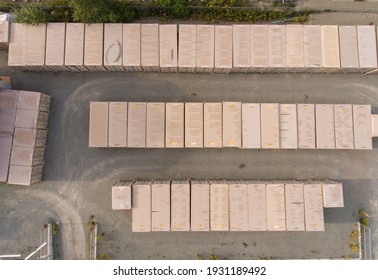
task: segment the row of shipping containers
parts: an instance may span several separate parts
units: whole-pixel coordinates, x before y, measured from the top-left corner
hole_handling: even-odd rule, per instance
[[[48,23],[35,26],[12,23],[10,31],[8,66],[21,67],[26,70],[37,71],[140,71],[187,72],[214,72],[218,73],[243,72],[363,72],[377,68],[377,31],[375,26],[298,25],[229,25],[141,24],[137,23],[127,24]]]
[[[254,181],[232,180],[159,180],[155,181],[122,181],[115,184],[112,188],[112,210],[119,210],[132,209],[132,232],[169,231],[324,231],[324,217],[323,208],[344,207],[343,192],[342,184],[331,181],[315,181],[311,182],[291,181]]]
[[[45,150],[47,138],[47,132],[49,116],[49,111],[51,99],[48,95],[38,92],[10,90],[0,90],[0,182],[7,182],[8,184],[25,185],[30,185],[38,182],[42,180],[42,176]]]
[[[266,103],[216,102],[209,103],[117,102],[90,102],[89,147],[169,148],[212,148],[233,147],[250,149],[372,149],[373,125],[370,105],[334,104],[288,104]]]

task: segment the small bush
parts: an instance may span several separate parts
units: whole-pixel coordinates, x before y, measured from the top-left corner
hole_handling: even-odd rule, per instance
[[[49,22],[50,18],[50,16],[48,12],[35,5],[23,5],[19,8],[14,10],[14,14],[16,15],[18,23],[22,23],[30,25],[37,25],[43,23]]]
[[[103,253],[99,255],[95,258],[98,260],[110,260],[111,258],[109,254],[107,253]]]

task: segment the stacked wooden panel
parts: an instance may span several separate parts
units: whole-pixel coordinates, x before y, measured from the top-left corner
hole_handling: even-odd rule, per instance
[[[250,29],[250,25],[233,25],[233,72],[247,72],[250,70],[251,62],[251,52]]]
[[[76,72],[81,71],[87,71],[87,69],[84,65],[84,54],[85,32],[85,25],[82,23],[67,23],[66,26],[65,50],[65,59],[64,63],[65,67],[72,71]]]
[[[85,24],[85,28],[84,61],[84,66],[90,71],[107,71],[103,65],[103,53],[104,31],[104,25],[99,23],[97,24]]]
[[[178,48],[177,41],[177,25],[159,25],[159,47],[160,53],[159,58],[160,56],[160,70],[163,72],[177,72],[177,65],[178,67],[177,61],[178,51],[177,53]]]
[[[112,188],[112,210],[127,210],[132,208],[131,199],[131,187],[133,182],[131,181],[122,181],[115,183]]]
[[[47,23],[46,40],[45,64],[50,70],[55,71],[64,71],[69,70],[64,66],[65,54],[65,50],[66,28],[66,23]]]
[[[233,40],[232,42],[233,34],[232,26],[215,25],[215,44],[214,49],[215,47],[214,54],[215,58],[214,71],[216,73],[228,73],[232,70],[233,64]]]
[[[196,60],[197,38],[197,29],[196,25],[182,25],[182,23],[179,27],[179,35],[178,58],[178,62],[179,72],[195,72],[196,64]]]
[[[105,68],[109,71],[124,71],[123,64],[123,25],[119,23],[110,24],[109,22],[104,25],[104,48],[103,59]]]
[[[123,66],[126,71],[142,71],[141,62],[141,24],[134,23],[136,24],[123,24]]]
[[[141,63],[143,71],[148,72],[155,71],[159,71],[159,24],[142,24],[141,27]]]
[[[170,218],[171,204],[171,186],[169,180],[155,180],[152,184],[151,199],[152,197],[151,204],[151,231],[170,231],[170,226],[171,222]]]

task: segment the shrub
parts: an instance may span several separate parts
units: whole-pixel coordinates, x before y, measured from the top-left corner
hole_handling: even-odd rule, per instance
[[[23,5],[19,8],[14,10],[14,12],[15,16],[16,14],[17,22],[32,25],[37,25],[41,23],[45,23],[49,21],[50,17],[49,13],[39,7],[35,5]]]

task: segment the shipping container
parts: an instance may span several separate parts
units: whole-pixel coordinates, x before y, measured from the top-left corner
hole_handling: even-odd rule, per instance
[[[177,24],[171,24],[169,25],[159,25],[159,39],[160,45],[159,43],[160,55],[160,70],[163,72],[177,72],[178,60],[178,44],[177,40],[178,36],[177,29]]]
[[[151,223],[151,227],[152,231],[170,231],[170,222],[171,200],[170,181],[168,180],[163,181],[162,179],[157,181],[153,181],[152,186],[152,194]]]
[[[297,104],[298,124],[298,149],[315,149],[316,136],[315,135],[316,128],[315,127],[315,104]]]
[[[344,71],[351,72],[355,72],[359,67],[359,56],[358,52],[357,31],[356,26],[339,26],[340,53],[340,58],[341,66]],[[347,69],[351,67],[353,69]]]
[[[144,71],[159,71],[159,24],[142,24],[141,27],[141,64]]]
[[[333,208],[344,207],[343,188],[342,184],[340,183],[330,181],[326,183],[322,184],[323,202],[324,209],[325,208]]]
[[[10,163],[12,165],[27,166],[42,165],[44,162],[45,147],[35,148],[25,147],[21,147],[13,146],[12,149]]]
[[[248,209],[248,226],[249,224],[248,231],[267,231],[267,214],[266,191],[266,187],[265,183],[261,182],[246,181],[247,187]]]
[[[353,149],[354,147],[353,123],[353,118],[352,105],[348,104],[335,104],[334,107],[335,129],[335,137],[336,149]]]
[[[66,23],[47,23],[46,43],[45,65],[53,71],[64,71],[68,69],[64,66],[65,54],[65,47],[66,27]]]
[[[26,147],[34,148],[35,147],[42,147],[46,146],[47,135],[47,131],[45,130],[34,129],[22,128],[15,128],[13,143],[13,146]]]
[[[304,25],[303,28],[304,53],[304,59],[305,67],[310,71],[315,69],[319,69],[322,65],[322,48],[321,33],[321,29],[319,25]]]
[[[372,149],[372,133],[371,129],[372,125],[371,120],[371,105],[353,105],[353,119],[354,137],[354,141],[355,149]]]
[[[242,181],[228,181],[229,193],[229,215],[230,231],[248,231],[249,227],[248,220],[249,215],[248,214],[248,196],[247,185]]]
[[[305,220],[304,197],[304,188],[303,184],[293,183],[285,184],[285,190],[286,212],[286,222],[288,231],[305,231]]]
[[[315,183],[313,184],[304,184],[304,191],[305,213],[306,231],[324,231],[324,212],[323,208],[322,189],[322,185],[319,183]]]
[[[84,51],[85,27],[83,23],[67,23],[66,26],[65,52],[65,66],[72,71],[87,71],[84,65]]]
[[[8,135],[0,135],[0,182],[7,182],[9,169],[10,159],[12,144],[12,136]]]
[[[109,71],[124,71],[122,64],[123,64],[123,25],[120,23],[105,23],[104,28],[104,50],[103,59],[105,68]]]
[[[127,147],[142,148],[146,146],[146,120],[147,116],[146,111],[146,103],[129,102],[128,109],[128,115],[127,138]]]
[[[191,231],[210,231],[210,186],[208,182],[203,180],[192,180],[191,183]]]
[[[283,184],[269,183],[266,186],[267,211],[267,227],[268,231],[286,231],[286,221],[285,198],[285,190]]]
[[[108,143],[108,147],[127,147],[127,124],[128,106],[127,102],[109,102],[109,120]]]
[[[196,72],[205,72],[210,73],[214,70],[214,65],[215,59],[214,61],[215,43],[215,36],[214,25],[197,25],[196,40]]]
[[[180,72],[195,72],[196,62],[197,34],[197,29],[196,25],[185,25],[179,24],[179,47],[178,64]]]
[[[184,148],[184,103],[166,103],[166,134],[165,132],[166,140],[166,148]]]
[[[334,111],[334,106],[331,104],[316,104],[315,109],[316,107],[316,141],[317,149],[335,149],[335,134]]]
[[[268,25],[268,31],[269,53],[269,65],[270,69],[275,71],[279,71],[284,70],[281,68],[287,67],[287,56],[286,33],[286,25]]]
[[[84,64],[89,71],[107,71],[103,65],[103,58],[104,36],[104,27],[103,23],[98,23],[96,24],[85,24],[85,37],[84,60]]]
[[[49,115],[47,112],[45,112],[30,110],[18,109],[15,123],[15,127],[22,128],[43,129],[47,129],[48,125]]]
[[[260,111],[260,103],[243,103],[242,106],[242,148],[253,148],[257,149],[261,148],[261,133],[260,118],[261,120]]]
[[[90,102],[90,109],[89,132],[89,147],[107,147],[108,145],[108,102]]]
[[[8,21],[3,21],[1,22],[0,23],[0,46],[4,46],[8,45],[9,41],[9,27],[10,25]]]
[[[233,43],[232,26],[220,25],[215,25],[215,49],[214,53],[215,57],[215,64],[214,73],[228,73],[232,70],[233,64]]]
[[[141,24],[134,23],[132,24],[123,24],[123,66],[126,71],[142,71],[141,64]]]
[[[39,24],[37,25],[28,25],[27,31],[26,50],[26,56],[25,60],[27,69],[35,71],[41,71],[45,69],[45,60],[46,38],[46,24]]]
[[[251,64],[251,52],[250,29],[250,25],[233,25],[233,72],[246,72],[250,70]]]
[[[128,210],[132,208],[131,197],[131,189],[133,181],[122,181],[115,183],[112,187],[112,210]]]
[[[223,102],[223,147],[241,147],[241,143],[242,123],[241,102]]]
[[[8,184],[23,185],[31,185],[40,182],[42,179],[43,165],[29,166],[24,166],[10,165],[9,171]]]
[[[211,231],[229,231],[229,195],[228,184],[223,180],[215,180],[213,181],[209,181],[210,187],[210,227]]]
[[[151,230],[151,181],[137,181],[132,186],[132,232],[150,232]]]
[[[149,102],[147,105],[147,111],[146,146],[149,148],[165,148],[165,103],[153,103]]]
[[[358,40],[359,53],[359,57],[360,67],[369,69],[372,68],[377,68],[377,42],[376,31],[375,26],[371,25],[372,26],[357,26]]]
[[[204,103],[204,147],[209,148],[218,148],[222,147],[223,140],[222,139],[222,103]]]
[[[372,137],[378,137],[378,114],[373,114],[371,115],[372,129]]]
[[[24,67],[26,63],[26,52],[27,30],[27,25],[22,24],[18,23],[11,23],[10,28],[9,48],[8,55],[8,65],[11,66]]]
[[[185,103],[185,147],[190,148],[202,148],[204,144],[203,143],[204,136],[203,135],[204,124],[203,117],[203,103]]]
[[[251,47],[251,66],[253,72],[262,72],[269,67],[269,46],[268,29],[268,25],[250,25]]]
[[[185,180],[173,180],[171,184],[171,231],[190,231],[190,185],[189,181]]]
[[[51,96],[39,92],[25,91],[19,91],[18,94],[18,102],[17,107],[20,109],[33,110],[38,111],[49,112],[50,110]]]
[[[275,103],[262,103],[261,106],[261,136],[262,148],[267,149],[279,149],[280,147],[279,114],[279,105]]]
[[[322,55],[322,66],[327,69],[323,70],[331,72],[336,71],[340,69],[340,60],[339,41],[338,26],[334,25],[321,25]]]
[[[298,149],[298,136],[297,113],[297,106],[294,104],[280,104],[279,111],[280,109],[280,148],[285,149]]]
[[[304,42],[303,29],[303,25],[286,25],[286,39],[287,43],[286,47],[287,51],[287,67],[294,68],[293,71],[303,70],[302,69],[304,66]]]

